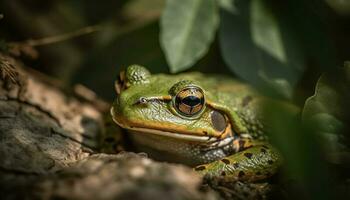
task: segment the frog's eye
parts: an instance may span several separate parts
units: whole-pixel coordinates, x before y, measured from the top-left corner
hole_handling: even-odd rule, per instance
[[[204,108],[205,102],[203,90],[196,86],[190,86],[185,88],[178,92],[175,98],[175,107],[178,113],[184,116],[188,117],[192,117],[201,112]]]

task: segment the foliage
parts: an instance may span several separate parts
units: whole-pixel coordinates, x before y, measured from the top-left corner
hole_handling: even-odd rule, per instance
[[[161,25],[160,40],[170,67],[171,72],[178,72],[191,66],[208,51],[210,45],[214,38],[216,29],[218,25],[218,14],[215,1],[211,0],[195,0],[191,1],[185,0],[169,0],[161,18]]]
[[[348,103],[350,99],[349,89],[350,87],[350,63],[347,62],[343,68],[331,73],[323,74],[318,81],[315,90],[315,94],[306,100],[303,111],[303,120],[308,123],[313,124],[318,133],[323,139],[324,145],[328,152],[330,161],[340,164],[341,163],[349,163],[350,151],[350,136],[348,132],[350,123],[350,108]]]
[[[308,9],[301,10],[292,2],[287,2],[286,5],[280,4],[274,7],[271,1],[261,0],[224,0],[220,1],[208,0],[210,1],[168,1],[161,19],[161,43],[172,72],[177,72],[192,67],[194,62],[199,60],[209,48],[216,27],[215,20],[220,12],[220,23],[218,34],[222,56],[228,66],[236,75],[261,88],[268,88],[273,89],[282,96],[286,98],[291,98],[296,84],[303,74],[306,63],[306,57],[313,55],[314,50],[320,47],[331,51],[327,62],[334,64],[331,47],[327,42],[311,42],[316,37],[325,39],[322,32],[312,37],[309,46],[310,52],[303,51],[302,38],[299,37],[296,23],[301,23],[307,31],[315,27],[307,27],[308,23],[299,17],[294,18],[295,11],[302,15],[307,15]],[[316,59],[320,64],[323,58],[318,55]],[[208,10],[201,17],[200,10]],[[309,4],[297,1],[305,7]],[[279,9],[290,9],[282,13]],[[315,32],[302,32],[306,35]],[[200,24],[195,20],[203,19]],[[219,6],[213,6],[216,2]],[[317,30],[320,29],[314,24]]]

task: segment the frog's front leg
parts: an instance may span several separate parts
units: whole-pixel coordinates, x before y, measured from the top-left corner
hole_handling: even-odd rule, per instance
[[[195,167],[195,170],[199,172],[204,175],[215,178],[219,178],[228,181],[240,180],[243,181],[255,181],[267,178],[276,173],[278,169],[281,164],[281,157],[279,153],[271,145],[267,144],[259,144],[251,147],[217,161]]]

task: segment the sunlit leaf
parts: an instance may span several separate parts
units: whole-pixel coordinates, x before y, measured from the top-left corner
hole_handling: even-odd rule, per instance
[[[268,87],[278,91],[282,95],[287,98],[291,97],[292,91],[303,72],[304,67],[303,63],[304,59],[301,53],[297,40],[287,25],[280,21],[268,7],[264,0],[234,0],[236,11],[231,11],[227,9],[222,9],[221,22],[219,35],[223,58],[233,72],[242,78],[257,86],[264,88]]]
[[[168,0],[163,14],[161,18],[161,28],[160,39],[161,45],[166,57],[167,61],[169,64],[171,72],[178,72],[189,68],[204,55],[208,50],[210,45],[214,38],[217,27],[219,22],[217,6],[215,0]]]
[[[303,121],[312,124],[324,140],[326,148],[332,153],[342,152],[343,156],[345,151],[350,157],[350,136],[348,132],[349,131],[350,113],[349,105],[350,99],[350,64],[346,64],[344,68],[338,70],[333,73],[327,73],[322,75],[318,81],[316,87],[314,96],[309,97],[305,103],[303,111]]]

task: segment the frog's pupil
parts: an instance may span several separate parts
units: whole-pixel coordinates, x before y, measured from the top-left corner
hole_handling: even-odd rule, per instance
[[[191,117],[199,113],[203,110],[205,102],[203,92],[198,88],[185,88],[176,95],[175,100],[175,107],[176,109],[181,115]]]
[[[192,107],[197,105],[200,104],[201,101],[198,97],[194,96],[189,96],[185,97],[182,101],[182,103],[183,103],[187,105]]]

